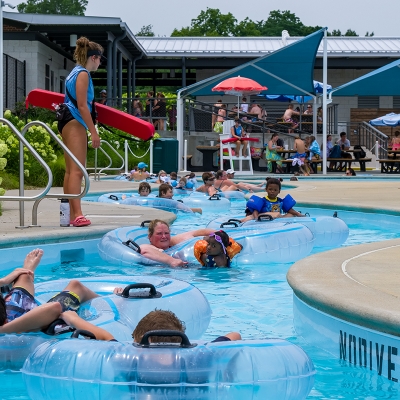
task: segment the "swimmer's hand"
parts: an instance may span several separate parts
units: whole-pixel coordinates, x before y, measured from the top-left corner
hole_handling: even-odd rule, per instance
[[[120,287],[116,287],[115,289],[114,287],[113,293],[117,295],[123,294],[122,293],[124,289],[125,288]]]
[[[34,272],[25,268],[17,268],[9,274],[4,277],[0,279],[0,286],[2,286],[7,285],[12,283],[21,275],[26,274],[32,277],[34,276]]]
[[[187,268],[188,264],[188,262],[178,259],[173,258],[169,265],[174,268],[180,267]]]

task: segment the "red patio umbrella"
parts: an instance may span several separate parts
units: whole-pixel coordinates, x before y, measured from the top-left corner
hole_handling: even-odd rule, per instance
[[[251,79],[239,76],[236,77],[228,78],[212,88],[212,91],[217,92],[224,92],[225,94],[229,94],[238,96],[238,116],[239,114],[239,100],[240,96],[255,94],[257,94],[262,91],[267,90],[267,87],[261,85],[255,81]]]

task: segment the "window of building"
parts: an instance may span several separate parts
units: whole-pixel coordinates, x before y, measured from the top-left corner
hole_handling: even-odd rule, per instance
[[[51,91],[54,91],[55,83],[54,75],[54,71],[51,71],[51,75],[50,82]]]
[[[45,64],[45,90],[50,90],[50,66],[47,64]]]
[[[393,108],[396,109],[400,109],[400,96],[393,96]]]
[[[359,96],[358,99],[358,108],[379,108],[379,96]]]

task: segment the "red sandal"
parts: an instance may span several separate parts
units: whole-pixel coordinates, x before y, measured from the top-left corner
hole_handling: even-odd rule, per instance
[[[79,227],[91,225],[91,221],[83,216],[78,216],[72,221],[70,221],[70,224],[75,227]]]

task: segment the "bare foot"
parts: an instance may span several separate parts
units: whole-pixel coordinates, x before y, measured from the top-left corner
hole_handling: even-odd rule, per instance
[[[23,268],[33,271],[35,271],[35,270],[39,264],[43,255],[43,250],[41,249],[35,249],[28,253],[24,261]]]

